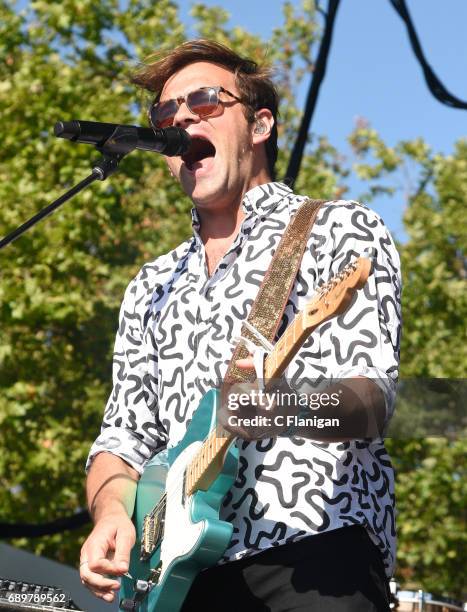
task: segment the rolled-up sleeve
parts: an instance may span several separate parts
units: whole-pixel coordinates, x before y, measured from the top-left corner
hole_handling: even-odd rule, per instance
[[[382,220],[375,212],[355,202],[336,203],[326,207],[315,225],[311,248],[316,265],[315,276],[320,286],[339,272],[345,265],[359,257],[371,253],[373,257],[372,271],[364,287],[354,294],[351,304],[345,312],[321,325],[305,345],[300,354],[304,360],[313,356],[314,376],[325,378],[329,382],[334,380],[364,376],[373,380],[381,389],[385,397],[387,421],[391,416],[394,408],[396,385],[398,379],[401,320],[401,281],[399,256],[392,238]]]
[[[167,436],[164,428],[158,418],[157,376],[157,348],[151,340],[152,336],[144,333],[144,326],[147,321],[151,298],[147,290],[147,286],[136,277],[127,288],[120,311],[118,328],[113,355],[113,387],[106,406],[100,434],[91,447],[86,464],[88,471],[94,457],[99,453],[104,451],[116,454],[141,474],[148,459],[167,446]]]

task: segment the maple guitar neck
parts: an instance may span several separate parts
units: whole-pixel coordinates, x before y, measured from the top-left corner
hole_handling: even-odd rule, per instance
[[[327,320],[342,313],[348,308],[355,292],[364,285],[371,271],[371,260],[367,258],[359,258],[346,266],[328,282],[321,287],[313,298],[300,313],[295,316],[293,321],[287,328],[275,345],[273,351],[265,358],[264,372],[265,384],[267,388],[268,381],[281,376],[304,342],[318,326]]]
[[[295,317],[293,322],[288,326],[285,332],[274,346],[274,350],[265,358],[264,371],[265,387],[268,387],[268,381],[278,378],[282,375],[291,361],[295,356],[307,338],[320,323],[313,326],[306,326],[304,319],[303,312]]]

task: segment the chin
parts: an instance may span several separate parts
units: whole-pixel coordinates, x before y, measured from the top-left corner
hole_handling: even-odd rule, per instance
[[[215,207],[219,204],[220,194],[207,186],[203,189],[199,188],[188,194],[191,199],[196,207],[204,209],[211,209]]]
[[[197,177],[187,173],[182,173],[181,178],[181,184],[184,191],[193,201],[196,206],[205,207],[209,206],[214,202],[219,201],[226,192],[226,190],[222,184],[217,180],[214,182],[213,178],[218,178],[210,174],[205,176]]]

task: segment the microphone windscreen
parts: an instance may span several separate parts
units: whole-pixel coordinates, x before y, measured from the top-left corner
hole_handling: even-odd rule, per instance
[[[176,127],[169,127],[164,130],[167,139],[163,154],[167,156],[180,156],[187,152],[191,143],[191,138],[187,132],[184,129]]]

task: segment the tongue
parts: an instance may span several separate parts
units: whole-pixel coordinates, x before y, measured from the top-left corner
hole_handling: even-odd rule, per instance
[[[212,161],[213,157],[206,157],[194,162],[190,165],[190,169],[193,171],[205,167]]]
[[[215,147],[206,139],[197,137],[193,137],[189,151],[181,157],[191,171],[192,170],[203,167],[208,163],[209,159],[213,158],[215,154]]]

